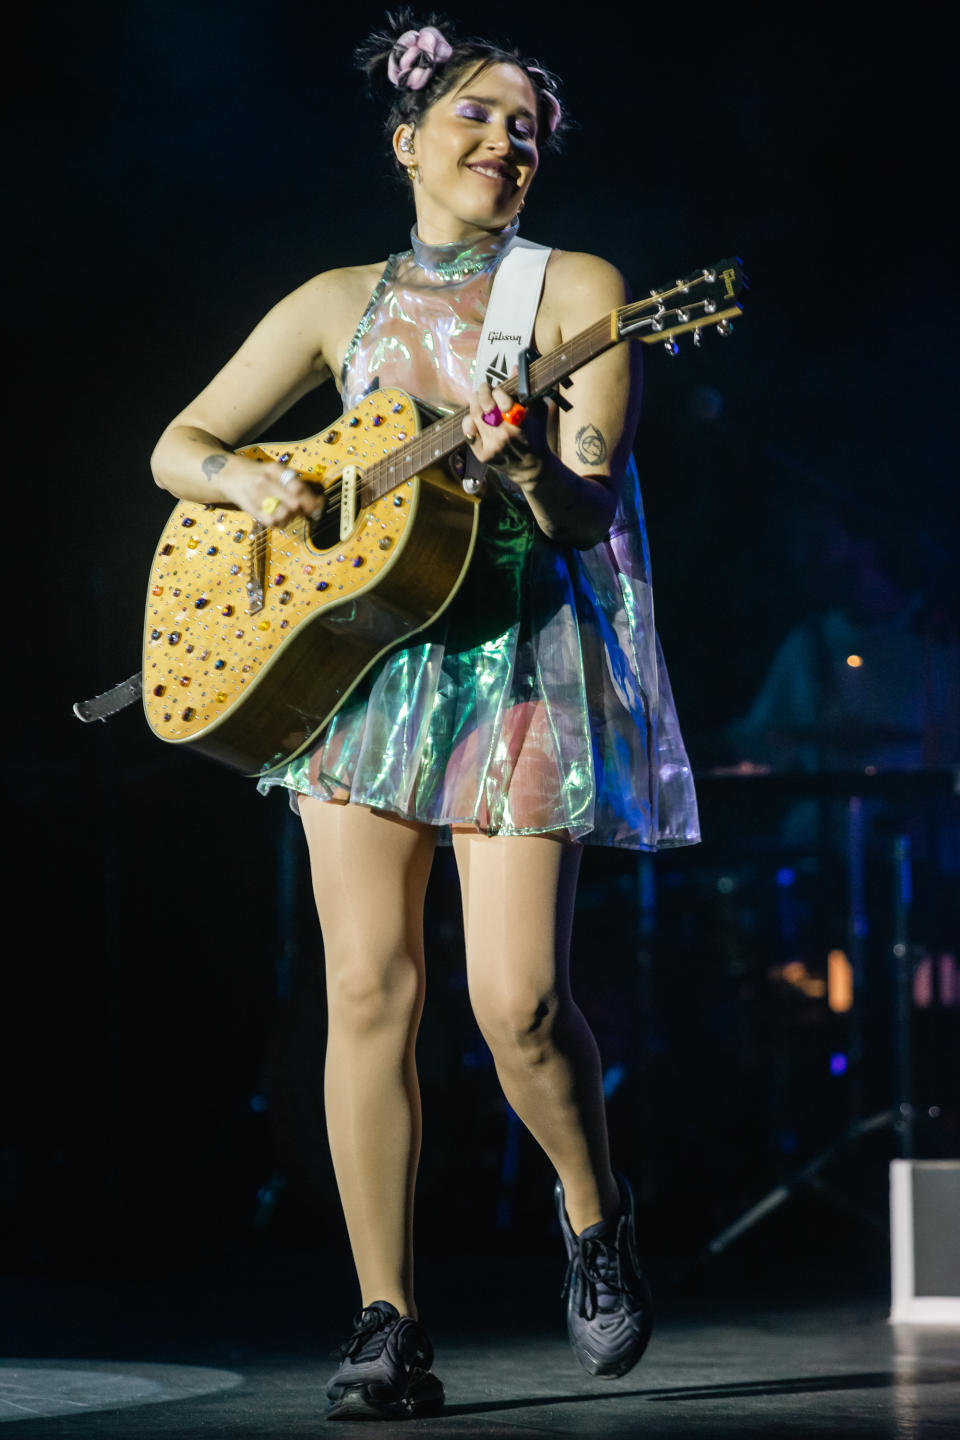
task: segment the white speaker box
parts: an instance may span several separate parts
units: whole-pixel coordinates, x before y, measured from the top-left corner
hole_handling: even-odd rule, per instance
[[[893,1160],[890,1169],[892,1299],[890,1323],[960,1325],[960,1161],[929,1161]]]

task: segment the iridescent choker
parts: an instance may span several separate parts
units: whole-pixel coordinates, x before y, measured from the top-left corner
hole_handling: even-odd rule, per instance
[[[500,231],[468,243],[455,242],[439,245],[430,245],[420,240],[415,225],[411,231],[411,243],[416,264],[427,273],[447,281],[459,281],[479,273],[499,257],[517,233],[519,223],[517,219]]]

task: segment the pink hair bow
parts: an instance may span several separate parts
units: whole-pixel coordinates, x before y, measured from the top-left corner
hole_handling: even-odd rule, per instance
[[[393,85],[400,89],[421,90],[429,82],[437,65],[443,64],[452,55],[452,48],[436,27],[426,26],[419,30],[408,30],[399,37],[388,59],[388,78]]]

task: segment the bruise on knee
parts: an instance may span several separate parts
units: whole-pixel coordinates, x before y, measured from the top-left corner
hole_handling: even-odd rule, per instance
[[[487,998],[474,1004],[475,1017],[493,1053],[521,1053],[532,1059],[550,1045],[560,1006],[557,995],[533,997],[513,997],[501,995],[492,1000]]]
[[[545,1000],[541,1000],[537,1006],[531,1023],[529,1027],[529,1033],[535,1033],[550,1013],[550,1008]]]

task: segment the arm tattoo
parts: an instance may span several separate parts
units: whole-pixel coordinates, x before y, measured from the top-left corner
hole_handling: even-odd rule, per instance
[[[227,463],[228,457],[221,454],[214,454],[205,458],[202,463],[201,468],[204,474],[208,480],[213,481],[215,477]]]
[[[590,465],[600,465],[607,457],[607,445],[603,435],[597,426],[589,424],[579,429],[576,436],[576,453],[582,463]]]

